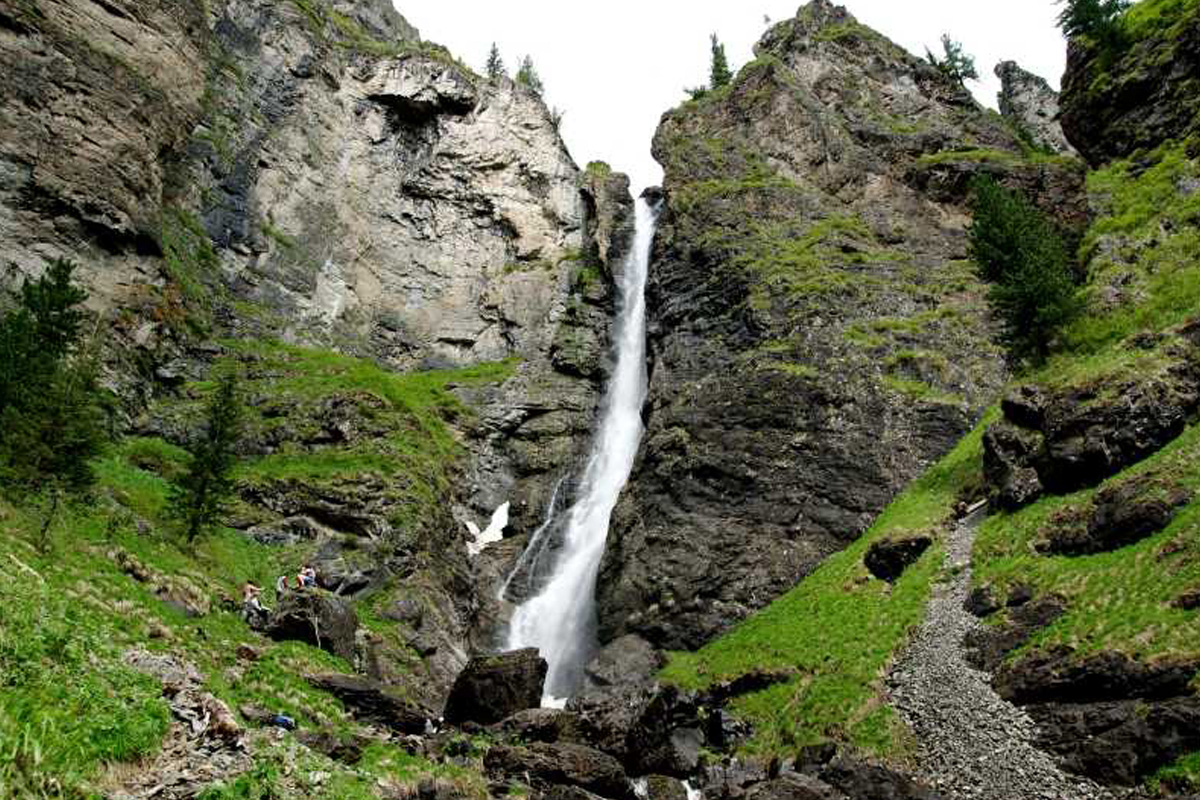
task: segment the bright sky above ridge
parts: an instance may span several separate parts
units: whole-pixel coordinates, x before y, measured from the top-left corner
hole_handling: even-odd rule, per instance
[[[445,45],[480,73],[492,41],[497,42],[511,75],[520,56],[530,53],[545,85],[547,102],[565,111],[562,133],[579,166],[598,159],[630,174],[635,188],[660,182],[661,171],[650,155],[650,141],[662,113],[685,99],[683,88],[708,82],[708,35],[718,33],[734,71],[752,58],[752,48],[769,24],[795,16],[799,0],[610,0],[584,3],[559,0],[524,0],[508,3],[491,0],[394,0],[398,9],[427,39]],[[940,55],[940,36],[944,31],[963,44],[966,52],[975,56],[981,81],[967,83],[980,101],[995,108],[999,82],[991,72],[998,61],[1011,58],[1057,87],[1065,62],[1065,43],[1054,24],[1059,8],[1050,0],[843,0],[852,15],[919,56],[926,46]]]

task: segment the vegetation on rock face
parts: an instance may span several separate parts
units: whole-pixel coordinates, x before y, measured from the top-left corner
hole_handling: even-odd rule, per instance
[[[1085,36],[1106,44],[1114,43],[1120,32],[1118,18],[1133,4],[1128,0],[1063,0],[1064,7],[1056,21],[1066,37]]]
[[[733,76],[729,66],[725,52],[724,44],[719,41],[716,33],[712,33],[710,39],[710,75],[709,88],[714,90],[729,85]]]
[[[1014,363],[1029,359],[1036,363],[1044,363],[1054,334],[1077,314],[1075,289],[1063,240],[1047,217],[1021,195],[1000,185],[990,178],[980,178],[973,186],[973,218],[969,230],[971,258],[976,262],[981,277],[990,283],[988,302],[1003,322],[1002,338]]]

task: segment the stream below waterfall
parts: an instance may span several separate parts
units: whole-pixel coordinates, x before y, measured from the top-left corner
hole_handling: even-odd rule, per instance
[[[614,328],[615,365],[604,398],[602,413],[573,505],[565,513],[561,544],[547,574],[530,576],[542,587],[515,610],[509,626],[506,649],[537,647],[549,664],[544,702],[557,705],[579,687],[584,666],[596,649],[595,585],[605,545],[611,514],[630,473],[643,431],[641,412],[647,389],[644,292],[658,209],[644,198],[637,200],[635,233],[620,279],[619,309]],[[531,540],[513,573],[539,559],[552,521],[548,518]]]

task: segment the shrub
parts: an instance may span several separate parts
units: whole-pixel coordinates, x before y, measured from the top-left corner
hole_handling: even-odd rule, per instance
[[[989,305],[1003,323],[1002,338],[1014,363],[1029,359],[1039,364],[1045,360],[1054,333],[1077,313],[1079,306],[1066,249],[1061,236],[1047,217],[1022,196],[1001,186],[989,178],[979,178],[973,186],[973,219],[969,231],[970,254],[981,277],[992,284],[988,294]]]

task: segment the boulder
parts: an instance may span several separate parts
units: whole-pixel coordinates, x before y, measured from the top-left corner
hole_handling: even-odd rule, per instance
[[[316,687],[329,692],[339,699],[355,717],[363,721],[380,725],[405,734],[423,734],[427,724],[433,715],[429,710],[400,695],[393,689],[377,681],[355,676],[335,674],[309,676],[309,681]]]
[[[688,800],[688,790],[681,781],[673,777],[658,775],[650,775],[645,778],[646,791],[645,796],[648,800]]]
[[[969,631],[964,640],[967,661],[977,668],[990,672],[996,670],[1008,654],[1030,640],[1033,635],[1063,614],[1067,608],[1065,600],[1060,595],[1050,594],[1008,607],[1006,618],[1000,624],[976,627]]]
[[[746,800],[845,800],[845,795],[828,784],[812,776],[795,773],[787,773],[775,779],[753,785],[745,793]]]
[[[627,634],[604,646],[584,669],[585,691],[624,692],[632,686],[641,687],[651,683],[654,676],[665,663],[665,657],[644,639],[636,634]]]
[[[532,708],[514,713],[500,722],[493,725],[493,729],[526,742],[538,741],[551,743],[561,741],[576,741],[578,737],[577,731],[578,723],[577,717],[574,713],[564,710],[549,708]]]
[[[994,589],[990,586],[984,586],[976,587],[970,591],[964,602],[964,609],[969,613],[978,618],[984,618],[999,610],[1003,606],[996,597]]]
[[[448,723],[455,724],[470,721],[485,725],[498,722],[516,712],[540,706],[548,665],[534,647],[510,652],[472,658],[456,679],[446,702],[444,717]]]
[[[298,741],[314,751],[319,752],[336,761],[351,765],[356,764],[361,759],[364,748],[372,741],[366,737],[350,734],[338,733],[329,729],[299,731],[294,735]]]
[[[908,566],[915,562],[932,544],[932,539],[926,535],[901,539],[887,539],[873,543],[868,549],[863,558],[864,564],[875,577],[890,582],[897,580]]]
[[[1183,610],[1194,610],[1200,608],[1200,585],[1187,590],[1178,596],[1172,603],[1173,607]]]
[[[265,631],[269,637],[278,641],[287,640],[299,640],[327,650],[349,661],[354,661],[356,634],[358,623],[357,616],[348,602],[318,589],[288,592],[281,599],[271,615]]]
[[[943,795],[889,768],[842,755],[838,755],[820,770],[819,778],[839,791],[851,800],[943,800]]]
[[[524,747],[498,745],[490,748],[484,758],[484,766],[490,776],[511,776],[523,779],[527,776],[533,788],[545,791],[549,786],[560,785],[572,786],[615,800],[635,800],[631,786],[620,763],[616,759],[597,750],[577,744],[536,742]]]

